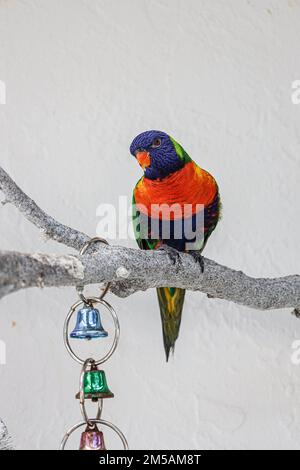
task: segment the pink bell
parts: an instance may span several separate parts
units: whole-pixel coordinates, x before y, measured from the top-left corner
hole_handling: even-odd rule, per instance
[[[96,425],[92,428],[91,429],[88,425],[85,431],[81,434],[81,438],[79,450],[106,450],[103,433],[98,429]]]

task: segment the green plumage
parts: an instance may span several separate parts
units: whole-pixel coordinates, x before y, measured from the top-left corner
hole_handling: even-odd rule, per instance
[[[178,337],[180,328],[183,307],[185,294],[185,290],[178,288],[169,288],[157,288],[157,294],[159,303],[162,325],[164,346],[167,362],[169,357],[170,351],[174,352],[175,343]]]

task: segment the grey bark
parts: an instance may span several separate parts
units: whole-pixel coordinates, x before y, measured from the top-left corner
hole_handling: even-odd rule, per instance
[[[60,223],[52,217],[48,215],[29,197],[24,193],[5,171],[1,166],[0,169],[0,189],[4,195],[5,198],[2,204],[11,203],[31,222],[42,231],[45,236],[74,249],[79,250],[89,238],[86,234],[71,228]]]
[[[174,267],[164,252],[156,251],[147,252],[115,246],[102,246],[97,253],[82,256],[76,255],[66,255],[62,256],[38,253],[32,254],[27,254],[15,252],[0,252],[0,297],[24,288],[33,287],[52,287],[84,285],[113,281],[111,291],[121,297],[125,297],[138,291],[156,287],[168,286],[179,287],[208,294],[207,296],[226,300],[257,309],[265,310],[288,307],[292,308],[300,305],[300,276],[294,275],[277,278],[252,278],[239,271],[228,268],[204,257],[204,273],[189,255],[185,254],[180,256],[180,260]]]
[[[12,444],[12,442],[6,426],[2,420],[0,418],[0,450],[11,450],[13,449]]]

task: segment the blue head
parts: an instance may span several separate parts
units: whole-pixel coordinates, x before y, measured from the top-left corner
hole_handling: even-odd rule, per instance
[[[161,179],[182,168],[190,159],[185,151],[177,142],[164,132],[153,130],[140,133],[132,142],[130,148],[131,154],[136,157],[144,172],[145,177],[152,180]]]

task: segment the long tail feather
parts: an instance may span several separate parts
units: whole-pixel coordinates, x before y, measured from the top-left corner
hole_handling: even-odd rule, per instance
[[[170,351],[174,352],[175,343],[178,337],[179,333],[180,326],[185,293],[185,290],[178,288],[158,288],[157,291],[161,317],[162,323],[163,337],[166,359],[168,362]]]

